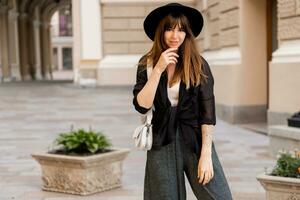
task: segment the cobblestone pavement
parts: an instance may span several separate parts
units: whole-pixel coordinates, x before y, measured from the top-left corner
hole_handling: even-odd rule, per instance
[[[138,124],[139,118],[132,105],[131,87],[117,87],[80,88],[70,83],[61,83],[41,82],[37,83],[28,82],[24,83],[6,83],[0,85],[0,200],[18,199],[35,200],[75,200],[79,199],[90,200],[142,200],[143,188],[143,181],[145,162],[145,152],[136,151],[132,146],[131,135],[133,130]],[[112,141],[115,146],[131,148],[131,152],[126,159],[123,168],[122,187],[86,197],[41,191],[41,169],[37,162],[31,158],[30,154],[39,151],[45,151],[59,133],[69,130],[72,123],[77,128],[88,128],[90,124],[95,130],[103,131]],[[258,134],[224,122],[218,118],[214,136],[217,151],[222,164],[235,200],[258,200],[265,199],[265,192],[255,177],[259,173],[263,172],[265,166],[272,167],[275,162],[268,155],[268,136]],[[187,181],[188,200],[196,200]]]

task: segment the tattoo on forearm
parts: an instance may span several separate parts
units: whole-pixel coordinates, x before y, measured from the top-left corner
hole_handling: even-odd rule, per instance
[[[212,145],[212,141],[213,126],[207,125],[203,125],[202,128],[202,149],[207,151],[211,151]]]
[[[210,133],[204,133],[203,137],[204,141],[203,139],[204,143],[204,146],[207,148],[211,148],[212,144],[212,134]]]

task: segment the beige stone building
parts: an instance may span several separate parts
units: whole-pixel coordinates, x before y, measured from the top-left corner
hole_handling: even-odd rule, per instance
[[[217,107],[217,113],[220,118],[232,123],[258,122],[267,120],[269,124],[286,124],[286,118],[300,109],[300,0],[181,0],[176,2],[192,6],[201,10],[205,18],[205,28],[197,39],[198,47],[211,66],[215,79],[215,91]],[[50,20],[55,12],[66,5],[72,4],[73,22],[73,61],[74,83],[82,85],[132,85],[135,81],[136,64],[141,55],[150,49],[151,42],[143,32],[143,20],[148,13],[157,6],[172,2],[167,0],[31,0],[0,0],[0,53],[1,61],[0,76],[2,81],[37,79],[51,79],[52,53],[52,44],[50,36]]]

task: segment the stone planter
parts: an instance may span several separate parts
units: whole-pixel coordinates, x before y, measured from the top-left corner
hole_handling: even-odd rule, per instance
[[[269,200],[299,200],[300,198],[300,179],[296,178],[291,178],[275,176],[268,175],[264,174],[261,174],[256,177],[258,181],[259,181],[266,191],[266,199]]]
[[[83,195],[87,195],[115,188],[121,186],[122,167],[122,163],[129,152],[129,149],[113,148],[112,151],[100,154],[88,156],[74,156],[55,154],[44,153],[36,154],[32,154],[33,158],[38,161],[41,166],[42,170],[43,190],[67,193]]]

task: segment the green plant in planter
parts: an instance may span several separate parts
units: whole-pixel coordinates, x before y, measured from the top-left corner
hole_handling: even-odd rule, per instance
[[[54,151],[52,151],[52,153],[73,154],[87,155],[106,152],[110,150],[107,148],[111,146],[111,142],[110,141],[103,133],[99,132],[95,132],[91,130],[87,131],[83,129],[79,129],[77,130],[71,130],[70,132],[66,133],[62,133],[56,138],[55,142],[55,146],[59,148]]]
[[[272,169],[271,175],[277,176],[288,177],[300,178],[300,152],[296,150],[295,150],[294,154],[290,152],[286,152],[286,151],[279,152],[279,157],[277,161],[277,163],[273,170]]]

